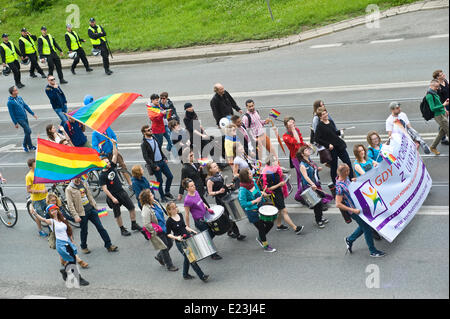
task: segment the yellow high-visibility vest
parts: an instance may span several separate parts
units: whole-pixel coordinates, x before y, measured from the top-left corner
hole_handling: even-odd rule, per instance
[[[67,32],[65,33],[69,36],[71,43],[71,50],[74,51],[81,47],[81,43],[80,42],[79,37],[75,31],[71,31],[74,33]]]
[[[28,39],[24,37],[20,37],[19,40],[20,40],[24,43],[25,47],[25,54],[32,54],[36,52],[36,46],[33,39],[32,39],[30,35],[29,39]]]
[[[100,45],[102,39],[105,43],[106,41],[106,37],[100,37],[102,38],[94,39],[90,38],[92,45]],[[101,33],[101,29],[99,25],[96,25],[96,29],[95,29],[91,26],[88,28],[94,33]]]
[[[52,36],[49,34],[48,33],[48,37],[50,41],[50,44],[48,42],[41,34],[40,38],[42,39],[43,45],[42,51],[43,55],[49,55],[51,54],[50,45],[53,50],[55,53],[56,51],[56,49],[55,49]]]
[[[5,63],[11,63],[18,59],[17,52],[16,54],[15,47],[11,41],[8,42],[12,44],[11,45],[12,49],[7,46],[3,41],[0,46],[2,46],[5,52]]]

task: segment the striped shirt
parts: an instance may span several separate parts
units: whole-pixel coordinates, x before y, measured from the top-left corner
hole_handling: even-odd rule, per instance
[[[255,111],[254,113],[248,112],[247,110],[247,113],[243,116],[242,121],[242,122],[247,129],[250,129],[250,131],[254,139],[264,134],[265,133],[264,128],[264,122],[260,117],[259,113]],[[249,127],[249,123],[247,114],[249,115],[251,119],[250,128]]]
[[[348,207],[355,208],[355,205],[350,195],[350,190],[349,192],[348,186],[349,186],[351,182],[348,178],[344,181],[342,181],[338,179],[336,181],[336,195],[342,196],[343,198],[343,204],[347,206]]]

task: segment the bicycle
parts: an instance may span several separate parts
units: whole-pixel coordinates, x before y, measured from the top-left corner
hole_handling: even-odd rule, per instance
[[[13,227],[17,222],[18,218],[18,214],[16,206],[14,202],[9,197],[5,196],[4,195],[3,189],[1,186],[3,183],[2,179],[0,178],[0,199],[2,204],[1,206],[4,210],[0,209],[0,220],[8,227]]]
[[[101,189],[100,183],[99,180],[99,172],[96,170],[92,170],[94,171],[90,171],[87,176],[88,176],[87,181],[90,190],[95,200],[97,198],[100,193]]]
[[[65,196],[65,189],[67,186],[67,184],[53,184],[47,191],[56,195],[61,201],[61,205],[60,210],[63,215],[71,226],[76,228],[80,228],[81,226],[80,224],[75,222],[74,218],[70,215]],[[33,221],[36,221],[32,213],[34,209],[32,205],[31,197],[27,197],[27,210],[29,214]],[[49,226],[45,223],[41,222],[41,226],[49,228]],[[44,217],[46,216],[41,216]]]

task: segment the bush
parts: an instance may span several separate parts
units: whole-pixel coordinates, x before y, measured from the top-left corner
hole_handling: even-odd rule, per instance
[[[25,1],[21,1],[15,6],[18,8],[29,14],[35,12],[41,12],[50,7],[58,1],[56,0],[51,0],[53,1],[45,0],[23,0]]]

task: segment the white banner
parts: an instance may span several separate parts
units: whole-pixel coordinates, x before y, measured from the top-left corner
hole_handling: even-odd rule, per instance
[[[380,155],[385,159],[377,166],[358,178],[355,182],[350,185],[349,190],[356,207],[361,210],[360,217],[388,241],[392,242],[411,220],[422,205],[432,187],[432,180],[418,152],[415,144],[401,124],[395,123],[393,130],[390,145],[383,145]]]

